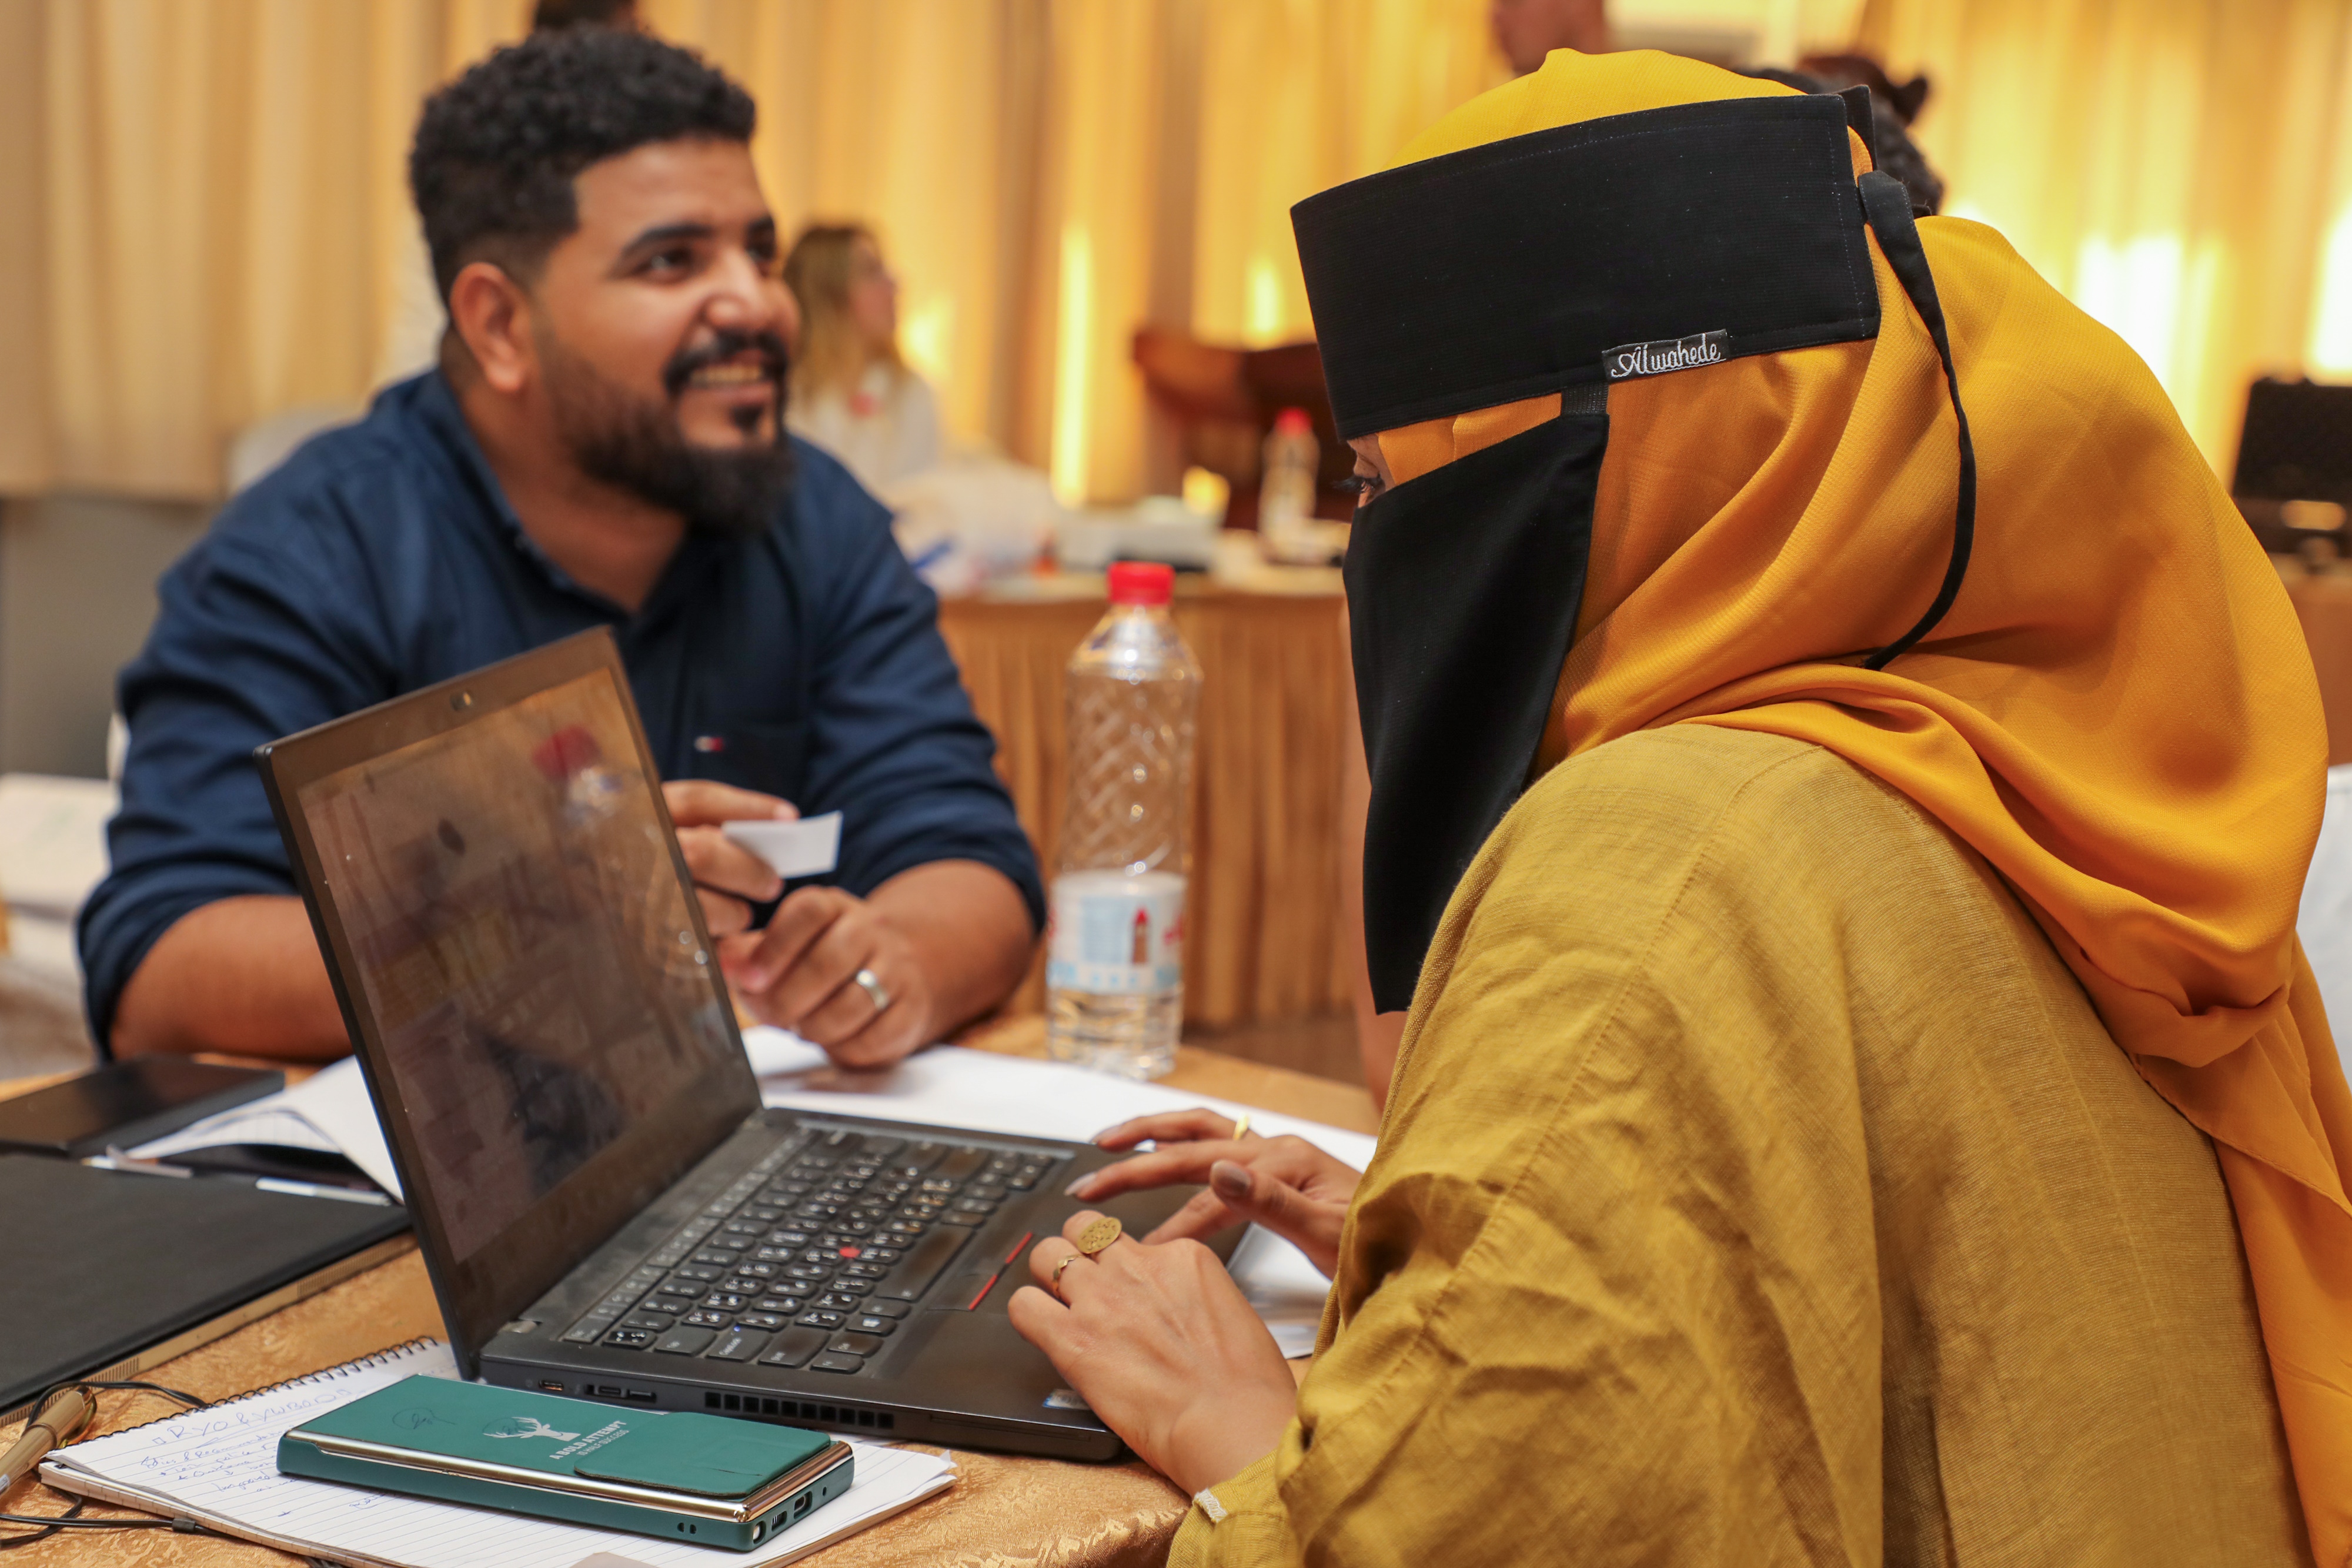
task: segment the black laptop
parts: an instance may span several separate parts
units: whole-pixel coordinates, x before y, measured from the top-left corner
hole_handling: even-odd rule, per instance
[[[1089,1459],[1115,1458],[1121,1445],[1009,1323],[1005,1301],[1028,1277],[1025,1253],[1078,1207],[1063,1187],[1113,1157],[1087,1145],[763,1108],[612,638],[599,629],[259,748],[257,755],[393,1154],[460,1367],[492,1383],[658,1409],[713,1411],[883,1437]],[[1105,1205],[1140,1234],[1198,1190],[1179,1187]]]

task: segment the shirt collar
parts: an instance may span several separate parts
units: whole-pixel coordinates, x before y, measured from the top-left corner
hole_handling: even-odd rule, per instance
[[[453,460],[464,482],[479,504],[476,516],[557,591],[583,601],[615,624],[645,628],[669,616],[720,561],[742,544],[691,527],[635,615],[604,595],[579,583],[541,549],[524,528],[465,417],[454,390],[437,368],[419,377],[413,406],[415,416]]]

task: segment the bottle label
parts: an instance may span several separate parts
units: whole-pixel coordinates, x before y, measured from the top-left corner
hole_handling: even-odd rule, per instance
[[[1047,985],[1053,988],[1100,994],[1150,996],[1172,992],[1181,988],[1185,877],[1162,872],[1129,876],[1115,873],[1081,873],[1057,877],[1053,889],[1048,943]]]

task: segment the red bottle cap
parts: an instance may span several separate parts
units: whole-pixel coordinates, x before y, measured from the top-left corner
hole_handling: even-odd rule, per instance
[[[1293,407],[1282,410],[1275,421],[1274,431],[1282,434],[1295,434],[1312,433],[1312,422],[1310,416],[1305,410]]]
[[[1169,603],[1172,595],[1173,569],[1164,563],[1123,561],[1111,564],[1108,569],[1108,596],[1111,603],[1121,605],[1163,606]]]

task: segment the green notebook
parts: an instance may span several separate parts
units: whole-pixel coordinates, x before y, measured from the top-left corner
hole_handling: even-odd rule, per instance
[[[824,1434],[693,1413],[619,1409],[589,1401],[414,1375],[287,1431],[278,1442],[277,1462],[282,1473],[745,1551],[847,1491],[854,1475],[851,1449]]]

